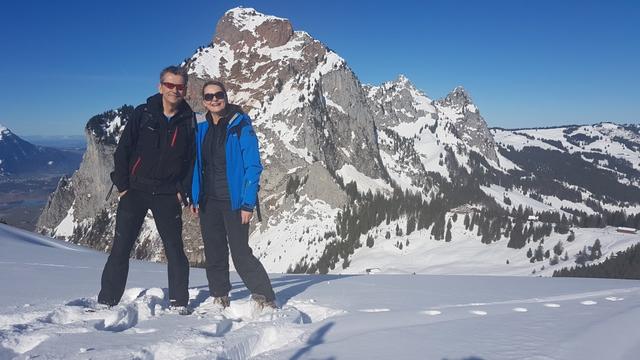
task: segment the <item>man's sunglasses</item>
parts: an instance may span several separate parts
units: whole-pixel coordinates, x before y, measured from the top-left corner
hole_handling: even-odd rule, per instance
[[[219,100],[221,100],[225,99],[226,95],[225,92],[221,91],[214,93],[208,93],[204,94],[203,99],[206,101],[211,101],[215,98]]]
[[[168,88],[168,89],[172,89],[176,88],[179,91],[181,91],[185,89],[185,85],[183,84],[176,84],[169,82],[162,82],[162,85]]]

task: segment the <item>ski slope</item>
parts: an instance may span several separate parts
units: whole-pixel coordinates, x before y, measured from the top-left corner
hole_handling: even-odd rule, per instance
[[[490,276],[428,275],[271,275],[281,310],[258,310],[249,299],[249,293],[237,276],[233,275],[232,306],[224,311],[214,306],[209,299],[204,272],[200,269],[191,269],[190,294],[195,313],[188,316],[175,315],[167,308],[166,270],[164,264],[132,261],[128,286],[121,304],[109,310],[94,310],[100,274],[106,258],[104,254],[9,227],[0,224],[0,359],[325,359],[635,359],[640,348],[640,333],[636,330],[640,319],[640,282],[619,280]]]

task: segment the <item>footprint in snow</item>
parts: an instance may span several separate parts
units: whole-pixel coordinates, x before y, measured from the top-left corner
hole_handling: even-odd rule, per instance
[[[597,304],[597,302],[596,301],[586,300],[587,301],[582,301],[581,303],[582,305],[586,305],[588,306]]]
[[[470,313],[476,315],[480,316],[484,316],[488,314],[487,312],[479,310],[472,310],[474,311],[470,311]]]
[[[559,308],[560,306],[559,304],[551,303],[547,303],[543,305],[546,307],[551,308]]]
[[[435,310],[426,310],[421,312],[423,314],[431,316],[436,316],[441,314],[441,311]]]

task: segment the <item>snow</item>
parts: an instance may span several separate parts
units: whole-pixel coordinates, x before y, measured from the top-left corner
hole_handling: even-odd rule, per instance
[[[373,179],[358,171],[353,165],[346,164],[336,172],[343,180],[345,185],[353,181],[357,186],[359,192],[366,193],[370,190],[372,193],[381,192],[393,193],[393,188],[382,179]]]
[[[74,210],[75,201],[68,210],[65,217],[58,225],[54,230],[53,233],[56,236],[65,238],[73,235],[73,231],[77,224],[74,216],[75,208]]]
[[[270,47],[261,47],[257,49],[257,53],[262,56],[265,56],[272,61],[287,60],[303,60],[303,55],[302,51],[305,44],[306,37],[303,32],[295,32],[293,37],[288,42],[281,46],[272,48]]]
[[[3,136],[6,135],[8,135],[10,132],[10,130],[6,127],[1,124],[0,125],[0,141],[3,140]]]
[[[467,106],[466,104],[466,109],[468,112],[472,112],[474,113],[478,111],[477,107],[473,104],[468,104]]]
[[[531,198],[516,190],[506,190],[505,188],[498,185],[491,185],[490,187],[480,186],[480,189],[486,194],[494,198],[497,203],[502,207],[510,211],[515,208],[516,209],[520,206],[524,208],[530,208],[535,212],[554,211],[558,211],[559,207],[557,208],[547,205]],[[511,200],[511,205],[507,205],[504,201],[505,196]]]
[[[249,294],[236,274],[232,274],[233,289],[231,307],[225,310],[215,307],[209,297],[203,269],[192,269],[190,294],[195,313],[189,316],[178,315],[167,309],[166,267],[162,264],[131,261],[129,282],[121,304],[109,310],[95,310],[100,272],[107,258],[104,254],[0,225],[0,358],[129,359],[219,358],[230,359],[390,359],[486,358],[491,359],[634,359],[640,347],[640,334],[635,330],[640,319],[640,282],[625,280],[483,276],[369,275],[364,276],[308,275],[270,275],[281,308],[277,310],[259,310],[248,299]]]
[[[318,199],[311,200],[304,194],[296,204],[281,207],[282,212],[269,218],[269,224],[261,224],[250,236],[250,244],[254,253],[261,261],[266,269],[271,272],[285,273],[290,267],[294,268],[297,262],[304,258],[307,262],[316,262],[323,253],[326,243],[325,234],[335,230],[335,220],[339,210]]]
[[[227,11],[225,15],[226,16],[232,15],[232,20],[235,26],[241,31],[245,31],[254,32],[256,28],[265,22],[269,21],[280,20],[286,20],[273,16],[269,16],[258,12],[252,8],[237,7]]]
[[[404,191],[409,191],[413,193],[422,193],[422,189],[420,187],[413,185],[412,179],[406,175],[407,169],[403,168],[394,158],[381,149],[380,154],[383,163],[391,179]]]
[[[617,136],[622,138],[639,142],[640,138],[632,132],[627,130],[620,126],[610,123],[603,123],[596,125],[587,125],[578,127],[568,135],[564,133],[568,128],[564,127],[541,129],[504,130],[498,129],[491,130],[497,143],[501,144],[505,146],[509,145],[513,146],[516,150],[521,150],[527,146],[533,146],[551,150],[562,151],[554,146],[544,142],[543,140],[559,141],[562,145],[569,153],[592,152],[598,152],[623,159],[630,162],[634,168],[640,170],[640,158],[637,152],[612,139]],[[595,141],[581,146],[577,146],[569,142],[565,136],[584,135],[592,137],[599,137]],[[529,139],[524,135],[535,138],[535,140]]]
[[[544,238],[543,250],[549,250],[553,257],[553,248],[560,240],[569,256],[569,260],[561,260],[555,265],[550,265],[548,259],[531,264],[526,254],[530,247],[533,251],[542,243],[531,241],[519,250],[507,247],[509,239],[504,237],[490,244],[483,244],[476,234],[477,226],[472,230],[466,230],[463,224],[464,214],[458,214],[457,221],[452,222],[452,242],[434,240],[429,229],[415,231],[408,235],[404,234],[407,227],[407,218],[402,218],[398,221],[379,225],[360,237],[361,248],[355,250],[354,254],[349,258],[350,264],[346,270],[338,266],[331,272],[337,274],[366,274],[368,269],[376,269],[381,273],[389,274],[474,275],[551,276],[555,270],[576,265],[574,261],[576,256],[584,247],[593,245],[596,239],[600,240],[602,248],[602,257],[593,263],[599,263],[609,256],[640,242],[640,236],[636,235],[620,233],[613,227],[599,228],[572,228],[576,240],[568,243],[567,238],[568,234],[560,234],[552,232],[550,236]],[[365,246],[368,235],[374,238],[374,244],[372,248]],[[396,237],[396,225],[403,231],[403,235]],[[386,240],[387,231],[393,236]],[[402,249],[397,246],[398,242],[403,244]],[[453,215],[447,214],[447,222]]]
[[[193,56],[195,60],[193,64],[193,68],[189,70],[189,74],[194,74],[201,78],[212,78],[214,79],[219,78],[223,75],[220,71],[220,67],[223,59],[225,60],[224,65],[226,70],[230,71],[231,67],[234,63],[234,53],[226,42],[221,42],[221,43],[211,47],[207,47]]]
[[[330,99],[328,93],[325,93],[324,96],[325,102],[328,107],[332,107],[342,113],[347,114],[345,110],[341,106]]]
[[[496,153],[500,166],[501,169],[509,171],[510,170],[520,170],[522,169],[510,160],[505,157],[498,151],[496,151]]]
[[[116,134],[115,139],[116,143],[119,142],[120,137],[122,133],[121,129],[122,130],[124,126],[124,122],[122,117],[118,115],[111,121],[106,124],[107,125],[105,130],[107,134],[107,135],[111,135]]]

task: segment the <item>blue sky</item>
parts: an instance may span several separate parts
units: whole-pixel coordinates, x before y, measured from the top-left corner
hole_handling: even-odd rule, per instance
[[[290,19],[295,30],[304,30],[340,54],[363,83],[378,84],[404,74],[419,88],[435,99],[443,97],[459,84],[467,89],[489,125],[511,128],[601,122],[640,123],[638,104],[640,95],[640,2],[633,1],[403,1],[355,2],[326,0],[321,2],[282,1],[203,1],[173,2],[165,0],[145,1],[57,1],[29,0],[4,3],[0,15],[0,123],[10,128],[19,135],[80,134],[91,116],[125,104],[138,104],[155,92],[159,70],[191,56],[195,48],[210,43],[218,20],[230,8],[241,5],[255,8],[260,12]]]

